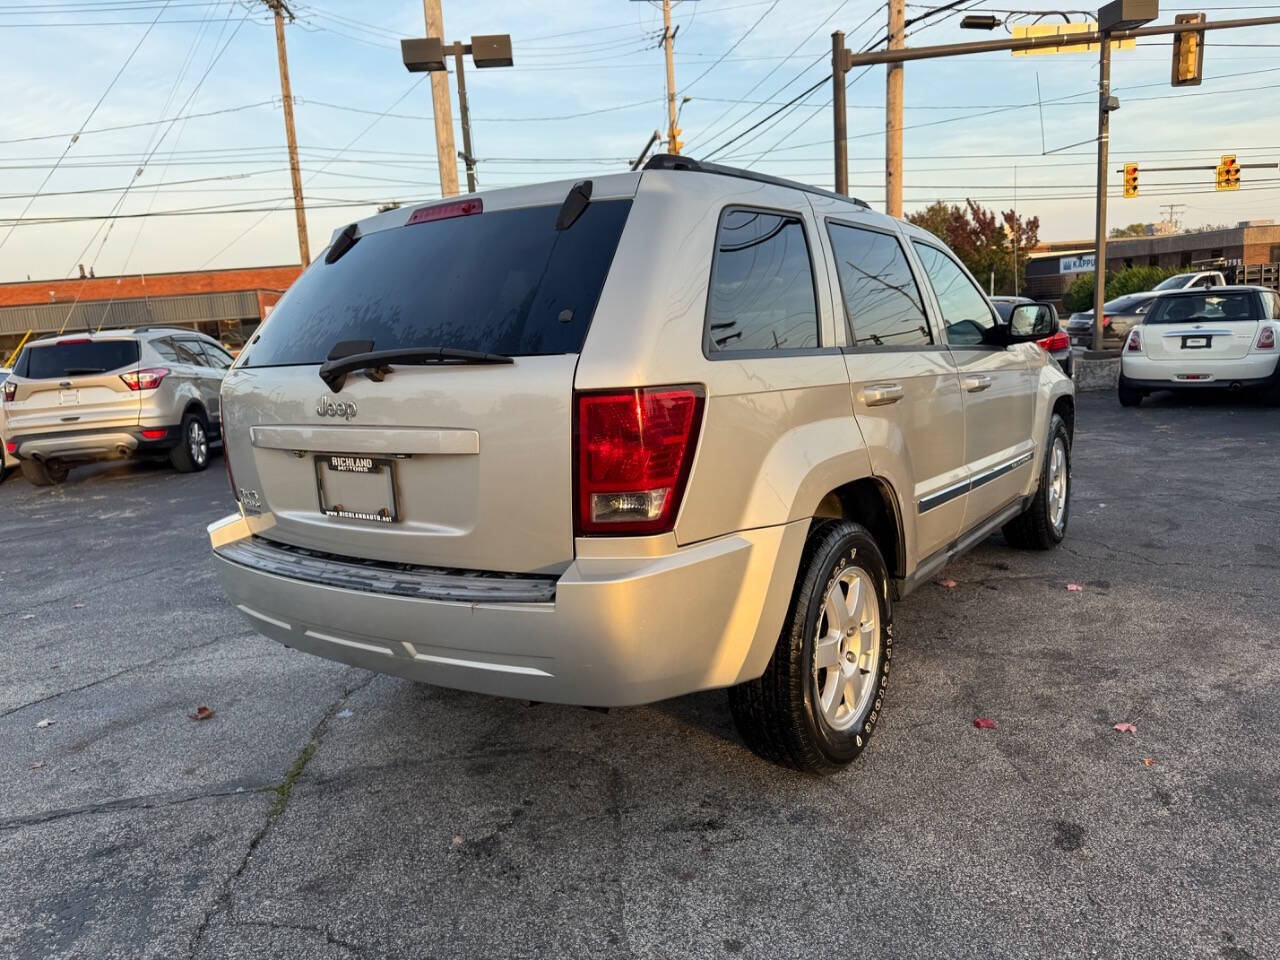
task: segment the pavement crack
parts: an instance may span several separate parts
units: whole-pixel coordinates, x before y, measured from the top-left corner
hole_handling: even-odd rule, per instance
[[[378,674],[370,672],[356,683],[343,689],[340,695],[328,708],[312,730],[308,739],[283,776],[280,782],[268,788],[275,793],[276,798],[259,828],[250,839],[244,855],[236,868],[221,884],[217,895],[193,933],[188,948],[188,958],[194,960],[211,923],[218,914],[223,913],[234,923],[239,923],[231,915],[231,898],[235,883],[247,870],[255,852],[271,831],[272,827],[286,812],[293,790],[322,741],[335,714],[351,696],[365,688],[377,678]]]
[[[324,926],[290,923],[275,921],[247,920],[232,920],[231,925],[237,927],[244,927],[302,932],[322,935],[328,945],[334,945],[346,950],[358,957],[366,956],[364,948],[358,944],[343,939],[334,934],[329,926]]]
[[[239,638],[247,635],[243,630],[235,633],[221,635],[195,645],[174,650],[153,659],[125,667],[116,672],[81,685],[56,692],[29,702],[0,711],[0,720],[13,714],[67,695],[90,689],[135,671],[152,667],[185,653],[201,650],[226,640]]]
[[[153,794],[88,804],[0,820],[0,832],[44,824],[82,815],[108,813],[125,810],[141,810],[175,806],[206,799],[234,796],[252,796],[265,789],[273,789],[275,785],[256,783],[230,783],[216,786],[209,790],[187,793]]]

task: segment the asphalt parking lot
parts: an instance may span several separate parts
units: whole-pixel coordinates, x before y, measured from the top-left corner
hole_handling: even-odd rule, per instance
[[[1069,539],[1052,554],[1016,553],[996,537],[945,571],[956,586],[928,585],[899,605],[890,701],[868,753],[844,775],[821,781],[768,766],[740,745],[720,691],[612,713],[519,703],[421,686],[308,657],[256,636],[219,593],[203,527],[231,507],[220,461],[203,474],[178,475],[161,466],[114,464],[74,471],[65,487],[38,490],[13,477],[0,487],[0,956],[25,958],[682,957],[1272,957],[1280,950],[1280,594],[1279,411],[1230,398],[1158,399],[1125,411],[1109,393],[1080,399]],[[974,729],[976,716],[995,718],[997,730]],[[201,704],[216,712],[203,722],[188,717]]]

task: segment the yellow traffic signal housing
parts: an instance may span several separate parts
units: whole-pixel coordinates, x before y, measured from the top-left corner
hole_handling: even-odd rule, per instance
[[[1174,34],[1172,45],[1173,54],[1171,82],[1173,86],[1197,85],[1201,83],[1204,52],[1204,35],[1202,31],[1186,30]],[[1175,19],[1175,25],[1204,23],[1206,18],[1204,13],[1178,14]]]
[[[1139,165],[1135,163],[1129,163],[1124,166],[1124,182],[1123,197],[1128,198],[1138,197],[1139,192]]]
[[[668,152],[675,154],[679,154],[684,145],[682,140],[679,138],[682,133],[682,128],[672,126],[669,131]]]
[[[1223,155],[1217,168],[1217,175],[1216,190],[1239,190],[1241,175],[1241,167],[1235,155]]]

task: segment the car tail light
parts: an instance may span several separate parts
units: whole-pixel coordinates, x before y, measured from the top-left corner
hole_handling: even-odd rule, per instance
[[[62,345],[85,344],[93,342],[89,337],[73,337],[58,340],[56,344]]]
[[[141,431],[143,439],[148,440],[163,440],[167,434],[167,430],[163,428],[148,428]]]
[[[578,394],[575,445],[579,533],[593,534],[651,534],[671,531],[691,466],[703,409],[702,389],[685,386]]]
[[[1255,345],[1256,349],[1263,350],[1272,350],[1276,348],[1276,333],[1274,327],[1264,326],[1260,331]]]
[[[1102,326],[1105,328],[1111,326],[1111,317],[1104,315],[1102,321]]]
[[[1140,353],[1142,348],[1141,343],[1141,338],[1140,329],[1136,326],[1130,330],[1125,350],[1128,352]]]
[[[170,372],[167,368],[158,367],[154,368],[146,368],[119,375],[120,379],[133,391],[155,389]]]
[[[1037,342],[1039,346],[1049,352],[1064,350],[1070,348],[1070,340],[1068,336],[1065,332],[1060,331],[1052,335]]]
[[[10,402],[15,399],[17,386],[16,382],[8,379],[3,385],[3,402]]]
[[[18,445],[16,441],[6,441],[6,449],[9,454],[16,454]]]
[[[479,214],[484,211],[481,199],[469,199],[419,208],[412,213],[407,222],[408,225]]]

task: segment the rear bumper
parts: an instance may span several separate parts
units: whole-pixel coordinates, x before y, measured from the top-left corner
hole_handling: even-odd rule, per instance
[[[1131,388],[1152,390],[1189,388],[1264,387],[1273,384],[1280,375],[1280,358],[1276,355],[1252,354],[1242,358],[1215,360],[1156,360],[1143,356],[1122,355],[1121,379]],[[1190,375],[1197,379],[1184,379]]]
[[[234,515],[209,526],[218,573],[227,596],[259,632],[286,645],[347,664],[431,684],[514,698],[594,706],[623,706],[651,702],[699,690],[731,685],[761,675],[775,646],[787,610],[809,520],[739,533],[657,555],[576,559],[557,580],[505,578],[455,571],[376,567],[338,561],[317,566],[315,555],[276,547],[250,533],[250,521]]]
[[[101,460],[164,453],[176,446],[181,440],[181,429],[179,425],[161,426],[100,427],[66,431],[24,434],[10,437],[8,441],[16,444],[14,455],[17,459],[40,460],[55,459],[77,461]],[[144,428],[149,433],[154,430],[164,430],[164,437],[152,439],[143,436]]]

